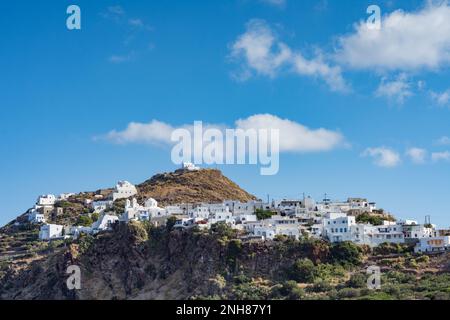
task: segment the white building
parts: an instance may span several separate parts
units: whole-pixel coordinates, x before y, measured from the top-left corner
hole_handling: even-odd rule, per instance
[[[153,218],[160,217],[164,217],[168,215],[165,209],[158,207],[158,204],[156,200],[151,198],[146,201],[144,206],[140,206],[135,197],[131,201],[127,199],[125,207],[125,211],[122,216],[120,220],[127,222],[134,220],[148,221]]]
[[[200,169],[200,167],[195,166],[193,163],[189,162],[183,162],[182,165],[182,170],[191,171],[199,171]]]
[[[180,206],[176,205],[171,205],[173,206],[167,206],[165,207],[167,216],[177,215],[181,215],[185,214],[185,213],[184,209]]]
[[[231,212],[215,212],[217,213],[212,213],[208,221],[210,225],[213,224],[221,222],[225,223],[231,226],[234,226],[236,221]]]
[[[352,241],[352,237],[351,226],[356,225],[355,216],[348,216],[344,214],[340,213],[328,213],[323,220],[323,226],[324,224],[323,232],[323,236],[329,239],[330,242]]]
[[[255,214],[256,210],[258,209],[262,209],[264,208],[264,204],[260,201],[251,201],[244,203],[239,202],[241,201],[234,201],[228,200],[223,202],[223,204],[228,207],[231,212],[236,216],[237,215],[250,215]]]
[[[376,208],[376,203],[374,202],[369,202],[367,199],[363,198],[350,198],[346,201],[350,206],[351,211],[352,210],[358,210],[364,212],[372,212],[377,209]]]
[[[295,239],[299,239],[300,235],[300,231],[298,226],[294,225],[285,225],[266,224],[256,225],[253,230],[253,236],[260,236],[264,238],[264,240],[272,240],[278,235],[282,235],[294,238]]]
[[[42,240],[46,241],[54,239],[62,238],[63,234],[64,226],[60,225],[50,224],[46,224],[42,226],[41,226],[39,234],[39,239]]]
[[[184,229],[189,228],[193,228],[191,227],[195,226],[195,218],[191,218],[186,216],[182,217],[179,217],[176,221],[174,225],[174,228]]]
[[[240,215],[234,216],[234,218],[237,224],[238,223],[245,224],[245,223],[256,222],[258,221],[257,216],[253,214],[251,215],[247,215],[243,214],[245,215]]]
[[[208,207],[204,206],[198,206],[190,210],[189,211],[188,215],[192,218],[208,219],[210,215],[210,212]]]
[[[397,224],[393,224],[378,226],[373,226],[369,224],[357,224],[352,227],[352,241],[358,244],[365,244],[374,247],[379,245],[383,243],[395,243],[400,244],[405,242],[405,239],[402,226]]]
[[[406,239],[415,239],[428,238],[433,236],[434,232],[434,228],[423,225],[415,224],[406,225],[408,224],[403,224],[402,226],[404,235]]]
[[[118,199],[122,199],[129,198],[137,194],[137,190],[135,186],[129,182],[127,181],[119,181],[115,187],[115,189],[111,196],[113,201],[117,200]]]
[[[90,203],[91,208],[93,209],[95,213],[102,213],[113,206],[113,201],[109,200],[102,200],[98,201],[94,201]]]
[[[76,239],[82,234],[92,234],[93,232],[92,227],[78,226],[72,226],[69,230],[69,234],[75,239]]]
[[[296,214],[298,211],[298,209],[304,209],[303,201],[299,200],[290,200],[284,199],[278,203],[275,209],[277,209],[282,213],[289,215],[292,214]]]
[[[45,223],[45,216],[44,214],[40,213],[40,211],[35,208],[33,208],[28,214],[28,221],[32,223]]]
[[[54,205],[56,201],[56,197],[52,194],[47,194],[49,195],[42,195],[38,197],[36,204],[39,206],[52,206]]]
[[[450,236],[440,236],[442,237],[421,238],[413,250],[417,253],[439,252],[443,251],[450,250]]]
[[[92,224],[92,229],[94,233],[98,233],[97,232],[110,230],[112,229],[112,225],[118,221],[119,219],[118,217],[113,215],[103,214],[97,221]]]
[[[62,201],[67,200],[72,196],[76,194],[73,193],[64,193],[60,194],[57,198],[57,200]]]

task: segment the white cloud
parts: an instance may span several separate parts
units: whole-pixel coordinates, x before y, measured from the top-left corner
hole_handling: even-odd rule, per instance
[[[409,148],[406,153],[409,158],[410,156],[411,161],[416,164],[423,164],[426,162],[427,152],[425,149],[419,148]]]
[[[231,45],[231,51],[230,56],[235,60],[241,63],[242,69],[236,77],[241,80],[246,80],[254,74],[272,77],[277,76],[282,70],[286,70],[302,76],[308,76],[320,78],[326,82],[333,91],[347,91],[348,88],[342,76],[340,67],[336,66],[331,66],[325,62],[322,56],[318,55],[311,59],[306,59],[301,52],[293,50],[286,44],[278,39],[278,35],[271,29],[265,21],[255,19],[248,22],[246,26],[246,32],[238,37],[236,41]]]
[[[137,18],[131,18],[133,19],[129,19],[128,22],[131,26],[138,27],[144,27],[144,23],[141,19]]]
[[[450,153],[449,151],[446,151],[442,152],[436,152],[432,153],[431,157],[433,161],[433,162],[446,161],[450,161]]]
[[[284,7],[286,4],[286,0],[259,0],[262,2],[273,6],[280,7]]]
[[[437,93],[439,92],[431,92],[431,97],[435,103],[436,103],[440,106],[445,106],[449,104],[450,100],[450,89],[443,92]]]
[[[401,161],[400,156],[397,152],[391,149],[384,147],[379,147],[377,148],[367,148],[362,154],[363,157],[370,157],[374,158],[374,164],[381,167],[391,168],[399,165]]]
[[[108,61],[111,63],[115,64],[119,64],[127,62],[133,59],[134,54],[132,53],[128,53],[130,54],[122,55],[113,55],[108,58]]]
[[[268,114],[260,114],[236,121],[236,127],[246,130],[247,129],[278,129],[280,133],[280,152],[309,152],[328,151],[345,144],[344,138],[341,133],[322,128],[316,129],[311,129],[303,125],[288,119],[282,119],[276,116]]]
[[[136,143],[161,144],[171,144],[171,135],[175,128],[168,124],[153,119],[150,123],[143,123],[133,122],[129,123],[126,129],[122,131],[118,131],[114,130],[109,132],[105,137],[106,139],[119,144]]]
[[[394,80],[389,81],[386,77],[382,79],[380,84],[376,92],[376,96],[381,97],[385,97],[391,100],[395,100],[397,103],[402,104],[404,103],[405,99],[413,95],[411,89],[411,85],[408,80],[407,76],[405,74],[401,74]]]
[[[446,136],[444,136],[440,138],[435,141],[435,144],[438,145],[450,145],[450,137]]]
[[[407,70],[428,69],[435,69],[449,64],[450,60],[450,7],[446,1],[439,4],[430,1],[421,10],[414,12],[395,11],[382,17],[382,25],[380,30],[372,30],[367,27],[366,22],[362,21],[355,25],[355,30],[352,34],[340,37],[336,57],[338,61],[352,68],[359,69]]]
[[[244,119],[240,119],[235,122],[235,128],[244,130],[249,129],[278,129],[280,133],[280,152],[313,152],[328,151],[345,145],[345,141],[344,137],[340,132],[329,130],[323,128],[315,129],[311,129],[299,123],[286,119],[282,119],[276,116],[268,114],[257,114]],[[176,127],[166,123],[155,120],[148,123],[141,123],[133,122],[129,124],[125,130],[120,131],[114,130],[110,132],[103,137],[110,141],[121,144],[132,143],[141,143],[157,145],[172,145],[171,136],[172,132],[178,128],[184,128],[192,131],[192,124],[188,124]],[[226,128],[222,125],[214,124],[204,124],[203,128],[216,128],[222,131]]]

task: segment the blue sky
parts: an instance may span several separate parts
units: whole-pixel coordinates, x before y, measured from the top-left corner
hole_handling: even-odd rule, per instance
[[[326,145],[310,150],[286,133],[294,142],[293,150],[281,153],[279,174],[272,176],[261,176],[257,166],[218,166],[224,173],[247,190],[261,197],[299,197],[303,192],[319,199],[326,192],[332,199],[344,199],[350,196],[364,196],[400,217],[423,221],[426,214],[442,227],[450,227],[450,212],[446,201],[450,192],[450,115],[450,8],[445,2],[336,0],[308,1],[278,0],[178,1],[18,1],[1,1],[0,92],[1,142],[0,173],[0,223],[5,223],[32,206],[38,194],[87,191],[114,185],[117,180],[124,179],[138,183],[161,171],[171,171],[176,167],[170,160],[170,147],[144,130],[145,137],[133,137],[121,144],[106,138],[112,130],[120,134],[127,134],[127,126],[132,122],[147,124],[155,120],[175,128],[199,120],[207,123],[233,126],[237,120],[267,114],[306,130],[313,142],[319,127],[342,137],[340,141],[318,141]],[[382,9],[382,27],[375,36],[365,29],[366,8],[375,3]],[[71,3],[81,7],[82,29],[70,31],[66,28],[66,9]]]

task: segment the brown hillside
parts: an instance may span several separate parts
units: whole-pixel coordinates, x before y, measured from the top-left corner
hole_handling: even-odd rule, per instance
[[[179,203],[219,202],[226,200],[234,200],[243,201],[255,200],[256,197],[248,193],[222,174],[221,171],[213,169],[202,169],[204,170],[190,172],[186,171],[179,171],[168,173],[158,174],[141,184],[137,186],[139,191],[139,200],[143,200],[151,197],[155,199],[163,205]]]

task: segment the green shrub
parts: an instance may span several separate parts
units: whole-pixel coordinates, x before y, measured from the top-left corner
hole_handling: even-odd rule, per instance
[[[360,273],[356,273],[356,274],[351,275],[350,279],[346,282],[346,285],[351,288],[363,288],[367,286],[367,278],[365,274]]]
[[[309,291],[316,292],[327,292],[333,289],[333,286],[328,282],[324,280],[320,280],[316,282],[315,282],[313,286],[311,287],[309,287]]]
[[[210,233],[213,234],[217,235],[221,238],[232,239],[237,237],[237,231],[232,228],[227,224],[223,222],[219,222],[212,225],[211,224]]]
[[[273,213],[271,211],[259,209],[256,209],[256,213],[255,211],[258,220],[262,220],[269,219],[272,217]]]
[[[382,217],[370,214],[371,213],[362,213],[356,217],[356,222],[361,223],[367,223],[371,224],[375,226],[382,225],[384,220]]]
[[[362,261],[363,256],[362,255],[362,249],[355,244],[351,242],[341,242],[339,243],[333,244],[330,250],[330,257],[332,262],[337,263],[344,265],[359,265]]]
[[[309,283],[313,283],[317,275],[316,268],[314,264],[310,259],[306,258],[302,259],[298,259],[292,266],[289,272],[289,276],[290,280],[294,280],[298,282]]]
[[[305,294],[304,290],[298,286],[298,284],[294,281],[287,281],[280,285],[278,285],[272,288],[270,296],[273,299],[301,300],[305,295]]]
[[[92,225],[93,223],[93,222],[92,218],[88,216],[82,215],[83,216],[79,216],[77,220],[76,225],[88,227]]]

